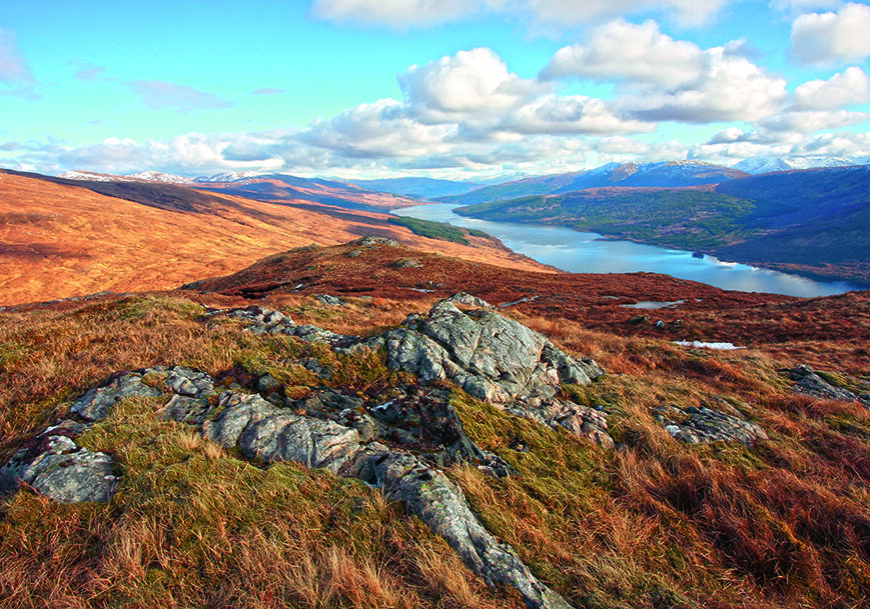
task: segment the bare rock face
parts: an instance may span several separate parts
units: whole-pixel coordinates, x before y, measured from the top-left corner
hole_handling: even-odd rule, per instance
[[[558,391],[560,383],[588,384],[604,372],[590,358],[577,359],[564,353],[541,334],[497,313],[479,299],[465,295],[444,300],[436,304],[427,316],[411,315],[399,328],[359,344],[371,347],[385,346],[387,353],[387,363],[391,368],[418,374],[424,382],[450,379],[474,397],[498,403],[508,403],[518,399],[552,397]],[[457,302],[479,308],[464,311],[455,306]]]
[[[141,374],[133,373],[121,373],[112,377],[101,387],[94,388],[85,393],[71,408],[71,412],[80,416],[84,419],[90,421],[96,421],[104,418],[115,403],[132,396],[145,396],[154,397],[160,395],[160,391],[143,383]]]
[[[705,407],[698,408],[694,407],[683,409],[673,406],[663,406],[654,409],[654,416],[664,425],[666,430],[673,438],[689,444],[721,442],[738,442],[748,447],[752,447],[760,440],[765,440],[769,437],[760,426],[736,414],[728,414]]]
[[[545,400],[533,399],[516,402],[506,409],[512,414],[529,418],[555,429],[564,428],[577,438],[585,438],[604,448],[612,449],[616,445],[608,432],[607,415],[601,410],[586,406],[579,405],[569,401],[551,398]]]
[[[389,499],[404,501],[410,511],[416,515],[449,543],[469,567],[482,576],[489,585],[505,584],[515,587],[521,594],[528,607],[539,609],[567,609],[571,607],[564,599],[537,580],[510,547],[501,543],[484,528],[469,508],[460,489],[440,472],[423,464],[411,454],[390,452],[376,459],[373,468],[378,484]]]
[[[41,494],[59,503],[108,502],[115,493],[120,479],[116,474],[118,469],[109,455],[79,447],[68,435],[54,435],[57,430],[51,428],[14,453],[10,461],[0,468],[0,491],[15,491],[22,481]]]
[[[832,385],[813,370],[809,365],[796,365],[795,367],[787,371],[789,378],[797,383],[794,387],[795,391],[803,394],[830,400],[853,401],[858,401],[870,407],[870,395],[858,396],[848,390]]]

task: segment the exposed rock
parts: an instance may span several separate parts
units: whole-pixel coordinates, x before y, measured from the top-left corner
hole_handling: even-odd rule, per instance
[[[359,434],[355,429],[343,426],[331,421],[325,421],[308,416],[285,413],[277,413],[256,420],[252,418],[240,437],[239,448],[245,456],[269,462],[288,460],[300,463],[311,468],[324,468],[337,473],[344,464],[362,450]]]
[[[272,334],[285,333],[296,326],[291,317],[279,312],[253,305],[248,307],[224,310],[216,309],[208,311],[207,317],[225,316],[243,321],[246,328],[256,334]]]
[[[759,440],[765,440],[769,437],[760,426],[739,416],[724,413],[705,407],[698,408],[694,407],[683,409],[673,406],[661,406],[653,409],[654,417],[661,422],[672,437],[689,444],[722,442],[738,442],[750,448]]]
[[[177,366],[167,371],[166,385],[175,393],[184,396],[195,397],[197,398],[214,392],[214,383],[210,376],[202,372],[196,372],[181,366]],[[149,369],[150,372],[158,369]]]
[[[522,595],[528,607],[544,609],[563,609],[571,607],[565,600],[536,579],[509,546],[501,543],[485,529],[470,510],[460,489],[436,469],[424,465],[411,454],[391,452],[374,459],[373,468],[378,483],[388,498],[404,501],[409,509],[447,541],[469,567],[482,576],[489,585],[507,584],[516,588]]]
[[[326,294],[319,294],[314,297],[318,301],[329,306],[343,306],[344,304],[341,298]]]
[[[59,503],[108,502],[116,491],[119,480],[113,460],[106,454],[81,448],[68,435],[53,435],[60,430],[69,433],[77,431],[74,425],[51,428],[17,451],[9,461],[0,468],[0,492],[14,491],[21,482],[28,484],[36,491]]]
[[[399,269],[412,268],[422,268],[423,264],[417,259],[413,258],[401,258],[393,263],[394,267]]]
[[[607,414],[601,410],[586,406],[578,405],[570,401],[551,398],[546,400],[534,399],[514,402],[507,410],[511,414],[530,418],[555,429],[561,427],[566,429],[578,438],[586,438],[604,448],[613,448],[616,444],[608,433]]]
[[[226,448],[232,448],[237,445],[242,434],[251,423],[281,413],[278,408],[264,400],[259,395],[242,394],[230,391],[220,394],[216,410],[220,413],[214,420],[206,420],[203,424],[202,430],[203,436],[216,442]]]
[[[346,348],[359,342],[360,338],[356,336],[338,334],[329,330],[323,329],[313,325],[307,324],[283,329],[281,333],[297,337],[306,342],[321,342],[329,344],[332,348]]]
[[[385,246],[402,247],[402,245],[399,241],[392,239],[383,237],[371,236],[367,236],[360,239],[348,243],[364,247],[381,246]]]
[[[576,359],[559,350],[542,335],[493,311],[481,308],[463,311],[456,307],[457,302],[477,307],[490,306],[479,299],[465,295],[458,295],[437,303],[427,316],[410,315],[401,327],[358,344],[375,348],[385,345],[387,353],[387,363],[390,368],[415,373],[425,382],[436,380],[451,380],[475,397],[501,403],[532,397],[551,398],[558,391],[560,383],[588,384],[604,372],[590,358]]]
[[[832,385],[813,370],[809,365],[798,365],[787,371],[789,378],[797,383],[794,387],[795,391],[803,394],[830,400],[859,401],[870,407],[870,400],[865,396],[858,396],[848,390]]]
[[[116,403],[131,396],[141,396],[154,397],[160,395],[160,390],[142,383],[142,374],[134,373],[119,373],[111,378],[100,387],[94,388],[86,392],[71,408],[71,412],[89,421],[96,421],[106,417],[110,408]]]

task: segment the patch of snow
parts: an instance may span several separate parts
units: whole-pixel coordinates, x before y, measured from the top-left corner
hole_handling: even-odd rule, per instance
[[[723,342],[713,342],[691,341],[674,341],[675,344],[682,346],[696,348],[705,348],[719,350],[729,350],[746,349],[746,346],[736,346],[731,343]]]

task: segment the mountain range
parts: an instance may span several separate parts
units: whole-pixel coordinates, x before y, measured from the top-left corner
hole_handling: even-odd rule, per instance
[[[710,184],[688,186],[687,181],[700,174],[680,175],[668,178],[678,187],[590,187],[566,193],[574,185],[591,183],[574,181],[569,185],[550,189],[548,194],[485,202],[457,208],[456,213],[486,220],[564,225],[578,230],[593,231],[608,236],[710,254],[722,260],[739,262],[824,278],[845,279],[866,284],[870,279],[870,241],[867,230],[870,225],[870,191],[866,188],[870,177],[870,165],[766,173],[754,177],[747,174]],[[673,164],[647,169],[656,179],[644,183],[665,183],[660,174],[675,175]],[[631,172],[631,178],[643,172]]]

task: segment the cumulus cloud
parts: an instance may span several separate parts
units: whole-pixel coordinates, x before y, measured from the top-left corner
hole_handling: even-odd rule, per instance
[[[870,101],[870,80],[866,74],[860,67],[852,66],[826,80],[813,80],[798,86],[794,92],[794,108],[800,110],[833,110]]]
[[[137,80],[124,83],[137,95],[148,108],[156,110],[168,108],[184,113],[202,109],[217,109],[231,107],[233,103],[214,94],[201,91],[192,87],[162,81],[150,80]]]
[[[649,20],[640,25],[618,20],[593,30],[587,42],[560,48],[541,73],[541,78],[549,80],[574,76],[599,80],[610,80],[621,79],[637,83],[649,83],[672,87],[696,80],[700,75],[702,68],[702,49],[693,43],[676,40],[662,33],[655,21]]]
[[[523,79],[509,72],[505,63],[489,48],[477,48],[469,51],[462,51],[421,66],[413,65],[398,78],[409,109],[423,121],[435,123],[462,120],[475,116],[503,112],[522,103],[526,100],[550,88],[535,81]]]
[[[840,61],[860,60],[870,55],[870,7],[863,4],[851,3],[844,6],[837,12],[812,13],[799,16],[792,24],[791,37],[791,51],[800,63],[815,65],[834,63]]]
[[[754,121],[776,113],[786,96],[786,83],[783,79],[771,76],[744,56],[730,52],[729,47],[716,47],[704,51],[701,58],[702,68],[699,76],[692,81],[672,89],[626,97],[622,102],[628,108],[633,109],[634,115],[642,120],[661,121],[669,120],[690,123],[704,123],[726,121]]]
[[[867,121],[870,115],[863,112],[850,112],[843,110],[836,111],[817,111],[791,112],[768,118],[758,122],[761,128],[774,133],[787,133],[810,134],[820,131],[861,124]]]
[[[313,0],[312,15],[317,18],[340,23],[356,23],[402,29],[431,26],[461,19],[484,13],[496,13],[541,25],[556,26],[586,24],[624,15],[659,12],[674,16],[681,23],[695,25],[708,21],[728,0],[587,0],[580,2],[573,0],[532,0],[528,2],[507,0]]]
[[[498,125],[498,130],[521,134],[541,134],[564,135],[574,134],[605,135],[646,132],[655,130],[654,124],[624,118],[616,114],[604,100],[577,95],[560,97],[553,95],[549,95],[535,100],[509,113]]]
[[[452,129],[450,125],[424,124],[409,116],[405,105],[392,99],[386,99],[370,104],[363,104],[345,111],[329,120],[317,120],[297,136],[306,144],[342,152],[346,156],[365,158],[378,157],[405,157],[439,152],[444,146],[443,142]]]

